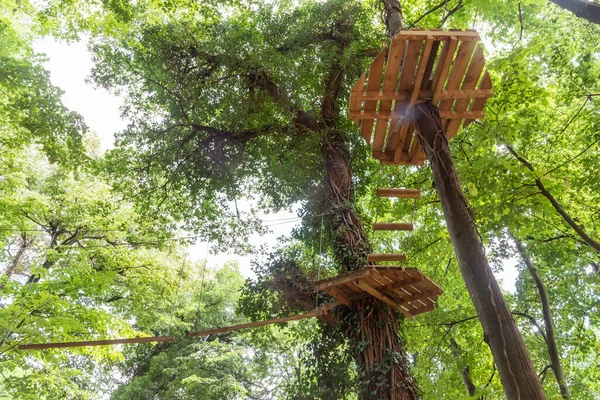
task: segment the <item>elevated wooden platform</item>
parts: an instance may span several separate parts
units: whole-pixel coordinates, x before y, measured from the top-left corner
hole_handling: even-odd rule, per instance
[[[438,297],[442,294],[442,289],[426,276],[416,269],[410,268],[375,266],[368,266],[336,277],[315,282],[315,289],[327,292],[337,300],[349,306],[354,302],[368,296],[374,297],[403,313],[407,317],[412,319],[416,315],[433,310]]]
[[[483,118],[483,109],[488,98],[494,95],[489,73],[484,71],[485,61],[479,35],[476,31],[407,30],[395,34],[388,52],[385,47],[372,63],[368,72],[362,75],[352,90],[350,100],[350,118],[360,127],[362,136],[372,146],[373,156],[385,165],[422,165],[426,158],[419,143],[412,120],[412,111],[418,103],[429,100],[438,106],[448,139],[452,138],[457,132],[461,124],[465,126],[476,119]]]

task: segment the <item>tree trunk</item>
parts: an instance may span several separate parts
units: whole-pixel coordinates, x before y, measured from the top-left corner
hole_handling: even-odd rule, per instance
[[[490,348],[497,366],[507,399],[533,400],[546,398],[521,334],[500,290],[485,255],[484,249],[476,228],[473,214],[461,190],[437,107],[428,101],[415,107],[415,118],[421,138],[421,142],[430,162],[434,177],[434,182],[437,189],[452,242],[462,275],[484,331],[484,337]]]
[[[513,236],[518,251],[522,259],[533,279],[539,293],[542,304],[542,312],[543,312],[546,337],[545,337],[554,374],[560,389],[561,394],[564,399],[570,398],[570,393],[565,380],[556,342],[549,299],[544,285],[538,273],[525,249],[520,241]]]
[[[458,367],[461,368],[461,374],[463,381],[468,393],[469,397],[474,397],[477,389],[471,378],[470,373],[470,367],[467,365],[463,365],[462,358],[460,352],[460,348],[454,338],[450,338],[450,345],[452,349],[454,357],[456,358]]]
[[[585,19],[593,23],[600,25],[600,4],[595,3],[589,0],[549,0],[552,2],[562,8],[574,13],[577,17]]]
[[[350,342],[359,370],[359,389],[361,399],[410,400],[418,399],[418,390],[410,370],[403,343],[398,331],[398,316],[396,311],[374,299],[367,298],[354,304],[352,308],[340,314],[342,328]],[[349,149],[341,134],[334,130],[328,135],[325,143],[326,159],[327,206],[332,212],[329,221],[334,254],[343,272],[365,267],[367,255],[372,251],[360,217],[352,205],[353,196]]]

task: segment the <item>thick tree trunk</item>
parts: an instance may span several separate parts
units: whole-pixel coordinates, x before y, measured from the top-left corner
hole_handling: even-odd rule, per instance
[[[593,23],[600,25],[600,4],[594,2],[589,0],[549,0],[553,3],[564,9],[565,9],[575,14],[577,17],[585,19]]]
[[[398,314],[388,306],[373,299],[366,299],[356,303],[340,316],[343,329],[351,344],[359,370],[359,384],[361,399],[402,400],[418,399],[418,389],[410,371],[402,339],[398,331]],[[333,131],[327,137],[325,145],[326,157],[327,207],[333,211],[329,220],[334,254],[343,271],[347,271],[364,267],[371,247],[366,235],[360,218],[353,206],[352,175],[350,165],[350,154],[346,143],[338,132]]]
[[[421,142],[430,162],[447,225],[463,278],[484,330],[485,339],[493,354],[507,399],[533,400],[546,398],[521,334],[500,290],[485,255],[484,249],[477,231],[471,209],[463,195],[453,163],[437,107],[429,102],[415,106],[415,118],[421,137]]]
[[[547,346],[550,359],[552,364],[552,368],[560,390],[561,394],[564,399],[570,398],[570,393],[564,375],[560,359],[555,336],[551,311],[550,303],[546,289],[538,273],[525,249],[520,241],[513,236],[518,251],[528,271],[531,275],[538,290],[542,304],[542,312],[543,312]]]

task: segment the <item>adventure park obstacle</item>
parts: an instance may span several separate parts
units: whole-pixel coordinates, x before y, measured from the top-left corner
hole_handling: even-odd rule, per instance
[[[424,101],[429,101],[438,106],[447,138],[451,139],[457,132],[462,122],[466,128],[473,120],[483,118],[483,110],[488,98],[494,94],[489,73],[484,71],[485,61],[479,35],[476,31],[416,30],[401,31],[392,38],[389,50],[383,48],[370,67],[368,73],[364,73],[353,87],[350,98],[350,117],[360,129],[362,135],[368,144],[372,144],[372,155],[384,165],[422,165],[426,158],[419,141],[412,115],[414,106]]]
[[[392,38],[390,48],[383,48],[371,65],[368,72],[362,75],[351,91],[349,116],[360,129],[362,136],[372,148],[372,156],[384,165],[423,165],[425,157],[412,116],[414,107],[427,100],[438,106],[447,138],[451,139],[457,132],[461,124],[466,127],[474,120],[482,118],[485,104],[494,93],[488,71],[484,71],[485,63],[479,35],[476,31],[450,31],[413,29],[401,31]],[[186,337],[192,338],[327,315],[335,307],[341,305],[351,306],[354,302],[369,297],[374,297],[412,319],[416,315],[433,310],[443,290],[418,269],[374,264],[380,262],[406,262],[406,254],[369,254],[366,267],[345,274],[315,282],[315,290],[329,293],[336,301],[323,305],[303,314],[190,333]],[[174,342],[174,336],[54,343],[18,345],[19,350],[32,350],[156,342]],[[419,189],[378,188],[376,196],[406,199],[419,199]],[[373,223],[373,231],[405,230],[413,231],[413,223],[391,223]]]

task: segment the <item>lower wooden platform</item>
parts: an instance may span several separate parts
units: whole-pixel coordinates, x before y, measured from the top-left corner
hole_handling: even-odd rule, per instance
[[[417,269],[412,268],[377,266],[367,266],[363,268],[331,278],[315,282],[315,288],[326,292],[339,301],[349,306],[354,302],[368,296],[372,296],[398,310],[411,320],[415,315],[434,310],[437,299],[442,294],[442,289],[429,278]]]

